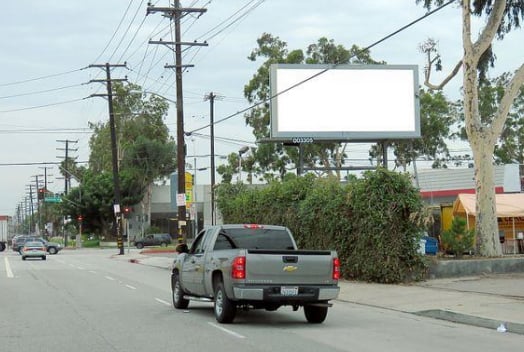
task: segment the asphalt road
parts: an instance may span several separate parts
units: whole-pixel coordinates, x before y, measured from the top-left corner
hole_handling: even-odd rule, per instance
[[[521,351],[524,342],[521,335],[499,333],[493,330],[463,325],[386,309],[336,301],[324,324],[314,325],[306,323],[302,310],[295,312],[286,306],[275,312],[258,311],[240,312],[234,324],[220,325],[215,321],[210,303],[191,303],[186,311],[172,309],[168,270],[135,264],[110,258],[116,251],[83,249],[62,252],[43,261],[39,260],[22,261],[19,255],[12,252],[0,252],[0,351],[42,352],[49,351],[105,352],[110,351],[225,351],[298,351],[302,352],[333,351],[441,351],[445,350],[464,351]]]

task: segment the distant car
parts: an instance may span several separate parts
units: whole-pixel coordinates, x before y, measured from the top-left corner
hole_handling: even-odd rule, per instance
[[[23,246],[20,251],[22,256],[22,260],[26,260],[26,258],[31,258],[38,257],[42,259],[42,260],[46,260],[46,256],[47,252],[45,245],[40,241],[27,241]]]
[[[52,255],[56,254],[64,248],[58,243],[50,242],[44,239],[39,237],[29,236],[20,236],[13,239],[12,244],[12,249],[21,253],[21,250],[24,244],[29,241],[35,241],[39,242],[45,246],[47,252]]]
[[[139,249],[141,249],[147,246],[160,246],[164,247],[172,243],[171,235],[167,234],[150,234],[143,238],[137,239],[134,240],[135,246]]]

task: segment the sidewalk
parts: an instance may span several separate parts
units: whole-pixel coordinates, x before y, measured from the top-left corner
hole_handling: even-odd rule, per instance
[[[340,280],[339,284],[340,288],[339,301],[365,305],[409,313],[423,316],[492,329],[497,329],[503,324],[507,331],[524,335],[524,273],[517,274],[496,274],[448,279],[437,279],[406,285],[391,285]],[[147,250],[140,253],[127,253],[122,256],[114,256],[114,258],[144,265],[152,266],[170,270],[175,256],[173,253],[165,253],[147,254]]]

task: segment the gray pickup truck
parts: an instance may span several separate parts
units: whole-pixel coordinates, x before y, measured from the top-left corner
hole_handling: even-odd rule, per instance
[[[333,305],[328,302],[338,297],[339,291],[340,264],[336,252],[331,250],[298,250],[291,233],[286,227],[269,225],[256,225],[229,224],[213,226],[200,232],[189,249],[186,245],[179,245],[179,253],[174,261],[171,279],[173,305],[177,309],[187,309],[190,300],[214,302],[214,312],[216,320],[221,323],[232,323],[238,309],[264,309],[272,312],[282,306],[291,306],[295,312],[302,306],[307,321],[311,323],[321,323],[326,319],[328,308]]]

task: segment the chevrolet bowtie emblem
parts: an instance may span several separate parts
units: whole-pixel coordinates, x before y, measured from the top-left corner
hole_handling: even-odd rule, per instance
[[[283,271],[288,272],[292,272],[297,270],[299,268],[295,266],[285,266],[283,269]]]

